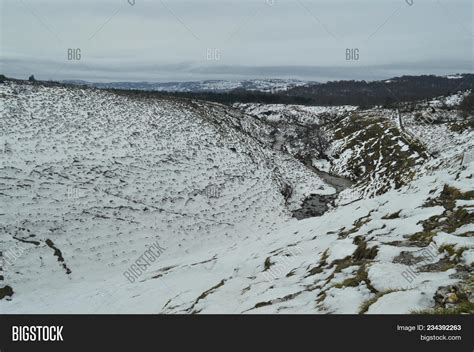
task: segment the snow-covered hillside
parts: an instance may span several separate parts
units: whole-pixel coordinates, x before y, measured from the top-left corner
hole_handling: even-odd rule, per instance
[[[401,116],[379,108],[361,112],[356,107],[308,108],[293,106],[238,105],[231,108],[217,104],[180,99],[147,99],[89,89],[6,82],[0,85],[1,138],[0,179],[0,247],[3,261],[0,276],[0,312],[13,313],[403,313],[434,308],[472,310],[474,246],[473,131],[456,121],[422,127],[427,140],[415,141],[406,138],[397,124]],[[311,158],[304,154],[309,144],[298,143],[298,136],[309,128],[317,128],[328,143],[326,154]],[[314,200],[328,202],[318,216],[295,215]],[[439,134],[445,145],[434,154],[429,151],[434,136]],[[401,112],[405,130],[417,127],[410,113]],[[448,114],[458,114],[454,108]]]

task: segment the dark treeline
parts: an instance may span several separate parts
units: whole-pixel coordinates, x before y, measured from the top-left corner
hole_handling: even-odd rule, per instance
[[[291,96],[280,93],[270,93],[254,91],[238,90],[235,90],[223,93],[209,92],[159,92],[159,95],[172,96],[209,101],[225,104],[240,103],[253,103],[276,104],[287,104],[310,105],[315,105],[313,100],[309,97],[297,96]]]
[[[362,81],[336,81],[323,84],[306,87],[295,87],[287,92],[288,95],[293,96],[311,97],[313,101],[321,105],[365,105],[369,106],[374,105],[389,105],[393,103],[426,99],[442,96],[458,92],[460,90],[473,89],[474,85],[474,74],[465,74],[462,78],[452,79],[432,75],[416,76],[404,76],[384,81],[374,81],[370,82]]]

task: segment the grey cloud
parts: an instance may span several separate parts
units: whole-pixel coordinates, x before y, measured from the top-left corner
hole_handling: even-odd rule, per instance
[[[356,0],[311,1],[307,0],[274,0],[274,6],[269,6],[266,0],[194,0],[138,0],[131,7],[126,0],[74,1],[70,0],[54,1],[25,1],[3,0],[1,56],[2,73],[12,76],[25,77],[32,73],[44,79],[129,80],[169,81],[204,79],[233,79],[265,77],[287,77],[325,81],[333,79],[372,79],[404,74],[472,72],[472,2],[468,0],[440,1],[416,0],[411,7],[403,0],[360,1]],[[79,62],[67,61],[67,48],[80,48],[83,56]],[[357,62],[346,61],[345,48],[359,48],[360,58]],[[219,51],[219,60],[207,60],[208,49]]]

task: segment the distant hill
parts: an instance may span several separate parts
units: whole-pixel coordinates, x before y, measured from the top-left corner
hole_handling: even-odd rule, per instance
[[[190,87],[197,82],[180,82],[186,89],[177,90],[178,86],[168,86],[169,90],[155,91],[158,90],[121,87],[119,83],[106,86],[94,86],[106,89],[122,90],[124,94],[143,95],[151,96],[155,94],[166,95],[211,101],[225,104],[244,103],[279,104],[291,104],[321,106],[353,105],[363,107],[384,106],[388,107],[401,102],[410,102],[455,94],[461,91],[472,90],[474,86],[474,74],[460,74],[459,75],[441,76],[428,75],[420,76],[405,76],[377,81],[333,81],[325,83],[319,83],[309,82],[305,84],[291,86],[289,83],[286,89],[273,83],[273,88],[263,89],[264,82],[270,87],[270,81],[243,81],[252,83],[243,84],[239,87],[231,90],[217,89],[218,85],[215,83],[207,85],[216,89],[203,90],[204,85],[201,81],[199,89]],[[225,86],[230,89],[229,81],[205,81],[209,82],[220,82],[221,87]]]
[[[228,92],[235,89],[242,89],[247,91],[276,92],[285,91],[297,87],[304,86],[308,84],[314,85],[318,82],[308,82],[291,79],[256,79],[252,80],[233,81],[223,80],[209,80],[199,81],[177,82],[118,82],[98,83],[79,80],[66,80],[62,82],[68,84],[85,85],[103,89],[105,88],[134,90],[156,91],[173,92],[220,92],[218,93]]]

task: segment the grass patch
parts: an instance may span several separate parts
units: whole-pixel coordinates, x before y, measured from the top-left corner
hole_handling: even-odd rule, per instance
[[[333,261],[332,266],[336,265],[335,269],[335,273],[341,272],[344,269],[353,265],[357,265],[354,261],[351,256],[348,256],[342,259],[337,259]]]
[[[353,113],[348,117],[337,122],[333,139],[342,141],[342,146],[334,155],[335,159],[347,150],[353,151],[346,164],[346,168],[351,174],[350,178],[356,180],[358,186],[363,186],[369,183],[376,173],[384,175],[379,179],[386,180],[375,192],[380,195],[391,188],[393,180],[395,188],[400,188],[414,178],[414,166],[424,162],[429,157],[423,145],[410,139],[406,139],[399,129],[395,127],[391,121],[373,112],[367,112],[363,114]]]
[[[375,258],[378,252],[378,247],[374,246],[370,248],[369,249],[367,243],[361,236],[357,236],[354,240],[354,244],[358,245],[353,255],[353,258],[358,261],[367,260],[371,260]]]
[[[466,200],[470,200],[474,195],[472,191],[467,192],[463,193],[458,189],[454,187],[448,185],[444,185],[443,189],[439,196],[435,199],[431,199],[425,203],[424,207],[442,206],[448,210],[453,210],[455,206],[456,200],[461,199]]]
[[[264,271],[267,271],[274,263],[271,262],[270,257],[268,257],[265,259],[264,266]]]
[[[355,276],[344,280],[342,283],[335,284],[333,287],[337,288],[352,287],[356,287],[360,285],[361,283],[365,283],[367,287],[370,291],[374,293],[378,293],[378,291],[372,286],[370,281],[368,277],[368,272],[367,272],[365,264],[362,264],[359,268]]]
[[[341,231],[338,235],[339,238],[345,238],[349,235],[356,232],[364,225],[371,221],[370,214],[369,212],[369,214],[356,220],[353,224],[353,227],[350,229],[343,231]]]
[[[424,231],[413,234],[409,237],[409,241],[416,242],[422,246],[428,246],[432,240],[436,233],[428,231]]]
[[[323,272],[323,267],[327,265],[327,259],[329,256],[328,249],[327,249],[322,253],[321,258],[319,264],[308,271],[308,273],[306,276],[306,277],[310,276]]]
[[[266,301],[268,302],[262,302],[256,303],[254,307],[253,308],[255,309],[270,305],[273,303],[270,301]]]
[[[448,253],[449,257],[454,257],[455,260],[459,260],[462,256],[463,252],[467,249],[467,247],[463,247],[456,249],[454,245],[451,245],[445,244],[440,247],[439,247],[438,251],[441,253],[446,252]]]
[[[466,301],[459,304],[454,307],[448,308],[444,308],[442,307],[430,309],[419,310],[415,310],[411,312],[412,314],[427,315],[449,315],[470,314],[474,314],[474,302]]]
[[[318,294],[318,299],[317,297],[316,301],[318,304],[322,303],[325,299],[326,298],[326,294],[323,290],[322,292]]]
[[[400,218],[400,214],[401,210],[398,210],[400,211],[390,214],[386,214],[386,215],[381,218],[387,220],[389,219],[393,219]]]
[[[459,208],[449,214],[446,220],[445,225],[445,231],[449,233],[453,232],[459,228],[467,224],[474,223],[474,214],[469,213],[465,208]]]
[[[0,289],[0,299],[2,299],[6,297],[11,297],[14,293],[13,289],[9,286],[8,285],[1,288]]]
[[[410,240],[414,241],[418,241],[426,245],[431,241],[436,232],[443,231],[451,234],[464,225],[474,223],[474,214],[469,212],[465,207],[460,207],[456,208],[456,200],[474,200],[474,191],[462,192],[458,189],[445,184],[443,189],[438,197],[429,200],[422,206],[426,207],[443,206],[445,210],[443,214],[430,217],[430,218],[421,222],[424,231],[415,234],[410,237]]]
[[[381,291],[376,293],[373,297],[362,303],[359,309],[359,314],[364,314],[369,310],[370,306],[376,302],[379,299],[385,295],[395,292],[401,291],[405,291],[402,289],[398,290],[394,289],[388,289],[390,290]]]
[[[472,129],[474,129],[474,119],[469,119],[469,120],[461,122],[449,124],[448,127],[451,130],[449,131],[455,132],[461,134]]]
[[[350,278],[346,279],[341,283],[335,285],[333,286],[337,288],[352,287],[356,287],[360,285],[361,283],[365,283],[370,282],[368,278],[368,274],[364,265],[362,265],[357,272],[355,277]]]

